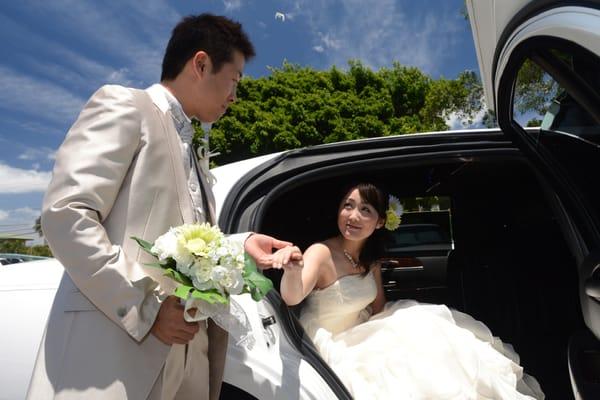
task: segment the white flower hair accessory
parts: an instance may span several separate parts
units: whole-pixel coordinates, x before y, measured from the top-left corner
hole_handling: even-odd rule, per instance
[[[401,223],[401,217],[404,211],[403,207],[398,198],[392,195],[389,195],[389,206],[386,212],[386,217],[385,228],[391,231],[393,231],[397,229]]]

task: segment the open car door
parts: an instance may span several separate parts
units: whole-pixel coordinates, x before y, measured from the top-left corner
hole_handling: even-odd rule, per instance
[[[568,345],[568,361],[574,396],[579,399],[600,399],[600,108],[600,1],[528,1],[510,0],[506,2],[472,0],[467,3],[489,106],[495,109],[499,125],[532,161],[548,184],[547,191],[554,200],[554,209],[578,266],[580,300],[582,312],[588,331],[574,332]],[[540,130],[524,130],[535,125]]]

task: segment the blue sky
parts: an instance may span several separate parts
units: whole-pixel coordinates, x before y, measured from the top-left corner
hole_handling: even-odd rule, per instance
[[[0,208],[0,232],[29,233],[41,206],[43,194],[51,175],[54,154],[87,98],[102,84],[114,83],[143,88],[155,83],[159,78],[162,55],[172,28],[182,16],[206,12],[226,15],[241,22],[256,47],[257,57],[246,65],[246,76],[259,77],[269,75],[269,67],[279,67],[284,60],[320,69],[327,69],[334,65],[345,68],[349,59],[357,59],[374,69],[391,65],[392,61],[415,66],[434,77],[454,78],[462,70],[478,70],[473,41],[468,22],[459,14],[464,0],[223,0],[104,0],[23,0],[16,2],[3,2],[0,6]]]

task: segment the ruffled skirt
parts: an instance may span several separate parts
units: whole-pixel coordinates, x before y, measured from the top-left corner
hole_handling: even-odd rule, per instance
[[[442,305],[420,304],[409,299],[387,304],[384,310],[361,324],[334,336],[324,329],[317,329],[313,340],[326,362],[332,367],[356,399],[461,399],[508,399],[512,400],[531,399],[543,399],[544,395],[537,381],[532,377],[523,373],[523,369],[519,365],[519,358],[510,345],[502,343],[484,324],[463,313],[452,310]]]

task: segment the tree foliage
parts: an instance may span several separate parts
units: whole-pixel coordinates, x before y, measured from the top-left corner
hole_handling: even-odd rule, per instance
[[[13,239],[0,239],[0,253],[5,253],[24,254],[29,255],[40,256],[53,257],[48,245],[41,245],[27,246],[23,240]]]
[[[41,221],[41,216],[38,216],[35,221],[34,223],[33,230],[41,237],[43,237],[43,233]]]
[[[416,68],[394,63],[392,67],[374,71],[357,61],[350,61],[347,71],[334,67],[325,71],[286,63],[280,68],[272,68],[270,76],[258,78],[245,78],[239,83],[238,94],[239,101],[232,105],[226,115],[213,126],[210,133],[211,149],[221,153],[215,160],[217,164],[223,164],[254,156],[306,146],[363,138],[422,132],[447,130],[446,117],[454,111],[466,119],[472,118],[481,108],[482,89],[476,74],[467,70],[454,79],[433,79]]]
[[[557,82],[553,79],[539,66],[531,60],[527,59],[520,68],[517,77],[514,101],[515,112],[522,114],[535,113],[539,116],[543,116],[547,112],[552,100],[557,97],[561,89]]]

